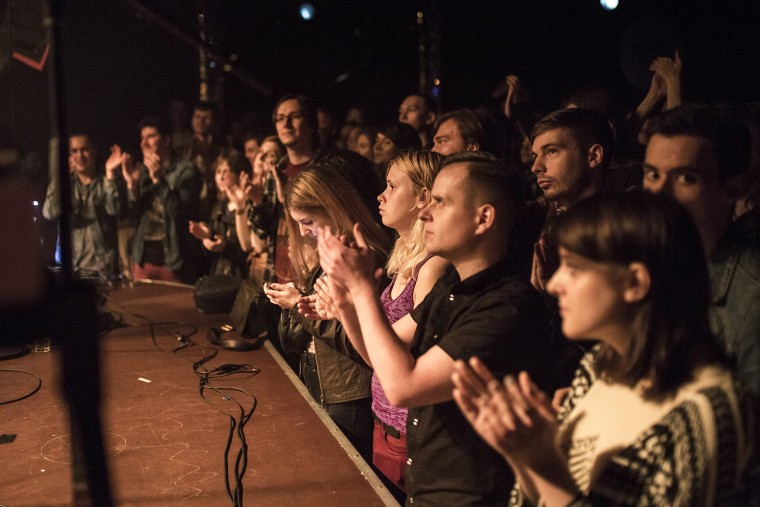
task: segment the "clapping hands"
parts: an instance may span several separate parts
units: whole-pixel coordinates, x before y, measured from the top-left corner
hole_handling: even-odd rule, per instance
[[[456,362],[452,380],[454,384],[453,397],[465,417],[480,436],[493,448],[512,463],[522,466],[532,467],[552,453],[560,453],[555,442],[556,426],[556,412],[547,396],[535,386],[526,372],[521,372],[518,377],[508,376],[501,382],[495,378],[485,365],[478,359],[474,357],[469,360],[469,365],[460,360]]]

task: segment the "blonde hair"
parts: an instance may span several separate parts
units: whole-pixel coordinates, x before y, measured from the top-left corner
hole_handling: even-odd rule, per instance
[[[424,224],[419,218],[419,210],[414,202],[410,211],[415,211],[416,215],[410,234],[406,240],[400,237],[396,241],[391,254],[386,265],[386,270],[389,276],[396,274],[401,281],[411,279],[415,274],[413,269],[429,255],[424,245]],[[419,198],[424,188],[428,191],[428,201],[433,183],[438,172],[442,156],[437,153],[415,149],[408,149],[397,153],[388,164],[388,168],[394,167],[410,179],[415,197]]]
[[[302,289],[312,272],[318,267],[319,261],[316,242],[313,238],[301,236],[298,224],[290,215],[291,209],[322,218],[330,227],[333,233],[339,236],[344,235],[352,241],[354,223],[359,223],[367,242],[372,250],[383,260],[387,257],[390,245],[390,239],[382,227],[378,224],[366,203],[362,200],[358,191],[326,163],[322,166],[313,166],[303,171],[290,181],[286,193],[285,201],[289,240],[290,260],[293,267],[296,285]]]
[[[263,146],[264,143],[271,142],[277,144],[277,156],[278,160],[283,157],[285,153],[285,149],[282,143],[277,135],[271,135],[262,139],[259,146]]]

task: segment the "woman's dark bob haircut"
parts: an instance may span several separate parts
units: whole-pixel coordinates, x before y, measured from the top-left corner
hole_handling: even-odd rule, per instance
[[[555,227],[557,245],[573,253],[596,262],[623,265],[640,262],[648,269],[652,281],[647,296],[633,308],[632,344],[626,357],[621,357],[610,347],[603,344],[596,358],[597,373],[611,380],[633,386],[642,379],[649,379],[647,394],[654,396],[671,394],[690,379],[693,368],[692,355],[700,343],[722,358],[711,334],[707,315],[710,293],[705,257],[696,227],[685,209],[668,197],[642,192],[623,194],[611,193],[598,195],[582,201],[558,217]]]

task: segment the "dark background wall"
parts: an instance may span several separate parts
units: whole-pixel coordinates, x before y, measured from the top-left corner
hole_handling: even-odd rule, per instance
[[[671,0],[621,0],[617,11],[604,11],[596,0],[503,0],[499,1],[407,0],[311,0],[316,12],[311,22],[300,19],[296,0],[205,0],[207,35],[212,48],[223,55],[237,54],[236,68],[269,89],[270,94],[260,94],[232,75],[223,73],[218,83],[227,119],[246,111],[254,112],[265,126],[277,96],[292,91],[309,93],[341,114],[351,104],[363,105],[377,122],[393,118],[402,97],[418,86],[417,11],[429,14],[436,5],[441,15],[441,107],[445,110],[488,103],[491,92],[508,72],[521,75],[541,109],[552,110],[569,90],[588,84],[599,84],[616,92],[625,106],[634,106],[644,93],[624,77],[623,66],[646,68],[649,58],[635,56],[651,54],[653,41],[667,34],[683,49],[685,95],[692,100],[757,100],[760,89],[758,25],[760,21],[758,2],[727,0],[712,3]],[[136,122],[146,114],[165,111],[173,98],[195,101],[198,87],[197,50],[170,34],[125,0],[72,0],[60,2],[63,70],[66,119],[70,129],[92,131],[102,149],[115,142],[137,150]],[[0,60],[0,140],[11,140],[25,151],[44,150],[48,136],[48,64],[42,73],[6,57],[20,33],[42,32],[34,22],[40,11],[39,0],[7,0],[0,4]],[[143,0],[144,4],[190,37],[196,37],[200,0]],[[621,63],[621,47],[627,56]]]

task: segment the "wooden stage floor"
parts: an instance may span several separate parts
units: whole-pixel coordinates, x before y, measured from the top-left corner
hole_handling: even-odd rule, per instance
[[[189,287],[139,283],[110,292],[109,311],[122,315],[127,327],[116,329],[100,339],[103,429],[114,503],[119,506],[230,506],[224,482],[224,450],[230,425],[229,418],[204,402],[199,393],[199,381],[192,364],[203,356],[203,348],[219,350],[218,356],[205,365],[210,369],[222,364],[249,364],[261,369],[258,375],[242,374],[215,381],[213,385],[242,388],[256,397],[258,405],[245,430],[249,462],[243,481],[244,505],[280,506],[325,505],[365,506],[398,505],[323,410],[313,403],[300,382],[268,343],[263,349],[246,352],[225,351],[209,344],[206,335],[211,326],[222,323],[226,315],[205,315],[195,311]],[[13,442],[0,444],[0,507],[72,506],[72,465],[68,410],[60,390],[60,344],[54,343],[51,353],[36,353],[0,362],[0,401],[17,398],[37,385],[34,376],[10,370],[25,370],[41,378],[42,388],[26,400],[0,406],[0,433],[17,435]],[[197,330],[190,338],[196,344],[172,354],[157,349],[146,321],[137,314],[159,322],[187,322],[189,326],[166,325],[154,328],[157,345],[169,351],[179,344],[173,332]],[[207,390],[207,398],[225,411],[236,412],[236,407],[219,393]],[[240,392],[232,396],[248,408],[252,400]],[[233,439],[229,462],[232,469],[239,444]]]

